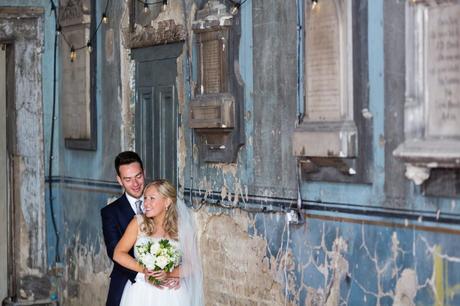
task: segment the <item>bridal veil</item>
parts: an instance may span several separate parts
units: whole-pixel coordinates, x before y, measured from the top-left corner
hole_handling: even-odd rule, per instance
[[[197,306],[204,306],[203,281],[203,272],[201,258],[198,245],[197,229],[193,218],[188,207],[185,204],[183,200],[177,197],[177,204],[176,202],[178,217],[179,239],[183,254],[181,268],[181,286],[183,286],[187,289],[189,302],[188,300],[184,305]]]

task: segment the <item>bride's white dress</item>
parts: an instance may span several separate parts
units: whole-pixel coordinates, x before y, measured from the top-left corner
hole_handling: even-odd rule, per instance
[[[186,287],[181,285],[179,289],[170,289],[166,288],[160,289],[145,281],[145,277],[143,273],[138,273],[136,280],[133,284],[128,280],[125,286],[120,304],[120,306],[137,306],[141,305],[146,306],[183,306],[189,304],[189,296]],[[143,243],[147,240],[159,240],[165,238],[155,237],[149,237],[140,233],[137,238],[136,245]],[[175,240],[170,240],[171,243],[177,244]],[[135,257],[139,256],[135,253]],[[136,250],[135,246],[134,250]]]

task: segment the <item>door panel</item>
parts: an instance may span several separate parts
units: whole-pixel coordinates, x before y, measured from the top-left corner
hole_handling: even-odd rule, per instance
[[[160,117],[158,121],[158,126],[155,126],[156,130],[154,134],[160,140],[157,158],[158,163],[154,169],[159,169],[159,177],[167,178],[172,182],[176,183],[176,171],[171,170],[177,168],[177,148],[176,144],[177,138],[177,102],[174,94],[175,90],[174,86],[160,88],[158,97],[160,108],[158,111]]]
[[[0,301],[7,297],[8,292],[8,264],[7,260],[8,256],[8,215],[8,190],[9,186],[8,181],[8,168],[7,157],[8,155],[6,134],[7,136],[6,111],[6,54],[4,46],[0,45],[0,232],[2,233],[0,236]]]
[[[177,184],[177,147],[178,105],[176,89],[177,63],[177,57],[182,49],[182,44],[172,44],[160,46],[133,50],[133,57],[136,62],[136,147],[144,162],[147,180],[159,178],[165,178],[169,180],[175,185]]]

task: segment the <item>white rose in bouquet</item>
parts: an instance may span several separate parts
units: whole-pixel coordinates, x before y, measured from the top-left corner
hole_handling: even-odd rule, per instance
[[[168,258],[165,256],[159,256],[156,258],[155,265],[157,266],[161,269],[164,270],[169,261],[168,262]]]

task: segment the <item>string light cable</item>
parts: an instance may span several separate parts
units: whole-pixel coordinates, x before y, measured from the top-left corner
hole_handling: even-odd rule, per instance
[[[146,14],[150,12],[150,8],[148,7],[161,4],[162,6],[162,10],[165,11],[167,7],[168,3],[168,0],[163,0],[152,2],[140,0],[138,0],[136,1],[142,4],[143,4],[144,8],[144,13],[146,13]]]
[[[246,0],[242,0],[238,2],[233,0],[227,0],[232,6],[230,10],[230,12],[232,15],[236,15],[241,8],[244,3],[248,1]]]
[[[317,7],[319,3],[318,4],[319,0],[311,0],[311,9],[313,10]]]
[[[56,32],[54,39],[54,46],[53,79],[52,107],[51,122],[50,142],[49,157],[48,180],[49,199],[51,219],[54,233],[56,238],[55,247],[55,253],[54,264],[60,262],[59,249],[60,239],[60,235],[57,226],[55,214],[54,210],[54,206],[52,174],[52,168],[54,156],[53,155],[54,143],[54,139],[56,104],[56,91],[57,73],[56,69],[57,47],[58,32]],[[57,9],[55,4],[53,0],[50,0],[51,7],[51,11],[54,15],[55,20],[57,24]]]

